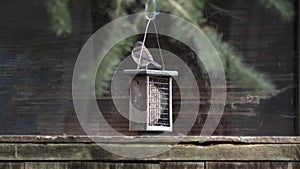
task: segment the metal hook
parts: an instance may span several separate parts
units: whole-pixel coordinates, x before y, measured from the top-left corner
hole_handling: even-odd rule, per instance
[[[146,0],[145,9],[146,19],[151,20],[152,20],[156,19],[157,13],[158,15],[156,8],[156,0]]]

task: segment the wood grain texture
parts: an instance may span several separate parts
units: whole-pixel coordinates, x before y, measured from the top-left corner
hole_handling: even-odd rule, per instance
[[[161,169],[176,169],[174,168],[183,169],[204,169],[204,163],[202,162],[164,162],[160,163],[160,165]]]
[[[257,136],[259,137],[253,136],[211,136],[207,137],[199,136],[188,136],[184,137],[178,136],[121,136],[62,136],[58,135],[54,136],[42,136],[16,135],[14,136],[0,136],[0,143],[34,143],[38,144],[53,143],[88,143],[121,143],[119,142],[126,143],[136,143],[140,142],[149,143],[175,143],[174,139],[175,140],[181,139],[180,143],[183,144],[189,143],[192,144],[221,144],[225,143],[238,144],[300,144],[300,137],[294,136],[295,137],[281,136]]]
[[[69,169],[160,169],[160,165],[157,163],[158,164],[150,163],[121,163],[123,162],[117,163],[109,163],[101,162],[103,163],[97,162],[85,162],[81,163],[77,162],[78,163],[75,162],[71,163]]]
[[[300,159],[299,155],[300,145],[298,144],[269,144],[247,145],[239,145],[226,144],[202,146],[180,144],[176,145],[168,151],[153,157],[136,159],[123,157],[115,155],[107,151],[99,146],[103,146],[110,148],[122,149],[122,151],[131,152],[138,155],[143,151],[147,149],[161,151],[161,149],[171,147],[167,144],[97,144],[58,144],[29,144],[0,144],[0,152],[5,151],[7,153],[0,153],[0,160],[10,161],[12,160],[16,161],[20,160],[25,161],[31,160],[40,161],[88,161],[92,160],[111,161],[121,161],[119,160],[133,161],[137,160],[142,161],[206,161],[277,161],[299,161]]]
[[[241,169],[298,169],[300,165],[300,162],[240,162],[233,161],[229,162],[166,162],[154,163],[148,162],[140,163],[116,162],[118,163],[104,162],[28,162],[20,163],[16,162],[12,163],[0,163],[0,169],[172,169],[176,168],[185,169]]]
[[[81,135],[85,134],[78,121],[72,102],[72,75],[77,56],[84,43],[93,33],[110,21],[108,13],[104,12],[109,7],[110,1],[106,0],[99,1],[95,0],[89,1],[84,0],[70,1],[69,5],[72,18],[72,34],[67,37],[56,37],[50,28],[50,22],[44,4],[39,0],[16,1],[16,0],[0,2],[0,11],[4,13],[0,17],[1,23],[0,38],[0,104],[4,106],[0,107],[0,134],[16,135]],[[221,33],[224,40],[230,42],[242,56],[245,62],[253,68],[266,74],[278,89],[294,85],[298,71],[294,71],[297,49],[294,49],[294,22],[287,23],[282,21],[276,12],[265,9],[256,2],[245,0],[229,0],[225,1],[217,0],[212,0],[211,3],[227,10],[229,15],[218,11],[208,4],[205,10],[207,17],[207,23]],[[281,136],[299,135],[295,131],[296,112],[295,107],[295,93],[293,87],[273,97],[262,99],[248,91],[254,86],[237,86],[228,79],[227,86],[219,86],[227,89],[227,98],[223,118],[213,135],[248,136],[274,135]],[[210,104],[210,96],[209,79],[196,64],[196,56],[186,47],[179,47],[167,42],[168,38],[161,36],[161,43],[164,48],[176,54],[189,65],[198,83],[201,102],[199,114],[189,135],[199,135],[205,121]],[[107,89],[107,98],[99,98],[98,102],[103,110],[103,114],[114,129],[125,135],[137,135],[137,133],[129,132],[129,121],[116,111]],[[185,103],[181,103],[179,91],[175,89],[173,102],[174,118],[180,109],[180,103],[188,106],[194,104],[193,98]],[[95,133],[110,136],[109,132],[104,128],[95,128]],[[93,112],[89,112],[91,123],[96,125],[100,122],[95,120]],[[149,47],[155,47],[155,37],[149,36]],[[128,104],[128,99],[124,99],[124,104]],[[183,123],[181,127],[185,127]]]
[[[298,169],[299,165],[299,163],[289,162],[207,162],[206,165],[206,169],[221,169],[219,168],[226,169]]]
[[[5,162],[1,162],[0,165],[0,169],[25,169],[24,163],[18,162],[12,162],[14,163],[9,162],[3,163]]]
[[[135,118],[141,120],[142,118],[144,123],[140,123],[133,121],[129,121],[129,130],[132,131],[144,131],[146,130],[147,114],[147,81],[146,76],[134,76],[132,80],[130,86],[130,93],[129,100],[126,99],[127,103],[128,105],[129,103],[129,116],[130,120]]]
[[[125,163],[119,162],[119,163],[99,162],[26,162],[25,165],[25,169],[160,169],[160,165],[157,163],[158,164],[148,163],[129,163],[123,162]]]
[[[67,169],[71,168],[68,166],[71,164],[64,162],[25,162],[25,169]]]

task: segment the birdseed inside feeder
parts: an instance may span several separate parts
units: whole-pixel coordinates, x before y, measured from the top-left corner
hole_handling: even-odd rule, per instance
[[[178,76],[178,72],[176,71],[165,70],[164,62],[162,54],[160,47],[157,29],[154,21],[157,15],[156,6],[156,0],[147,0],[145,7],[146,18],[148,21],[146,25],[143,42],[139,41],[135,44],[132,50],[131,55],[133,60],[137,65],[137,69],[132,69],[124,70],[124,73],[131,76],[130,86],[129,107],[129,131],[172,131],[172,76]],[[162,66],[154,60],[150,52],[145,46],[146,37],[148,28],[151,22],[152,22],[156,32],[157,44],[159,49]],[[149,64],[153,65],[157,68],[162,68],[162,70],[147,69]],[[146,69],[140,69],[140,67],[146,67]]]
[[[140,69],[128,69],[123,72],[131,76],[130,86],[129,105],[129,116],[130,120],[129,125],[129,131],[172,131],[172,76],[179,76],[177,71],[162,70]]]

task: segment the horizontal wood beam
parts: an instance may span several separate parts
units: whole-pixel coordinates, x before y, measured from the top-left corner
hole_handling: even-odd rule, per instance
[[[160,150],[171,146],[167,144],[115,144],[101,143],[97,144],[91,143],[92,144],[81,143],[50,143],[46,144],[28,143],[0,143],[0,160],[3,161],[191,161],[189,162],[196,161],[300,161],[300,144],[251,144],[247,145],[239,144],[229,144],[205,145],[178,144],[166,152],[153,157],[137,159],[133,158],[128,158],[115,155],[107,151],[101,147],[116,148],[121,150],[139,154],[141,150],[149,149],[154,150]]]
[[[23,135],[14,135],[16,136],[8,135],[2,135],[0,138],[0,143],[95,143],[93,142],[102,143],[142,143],[140,142],[147,143],[172,143],[177,142],[177,140],[181,139],[180,144],[184,144],[188,143],[195,144],[199,144],[203,143],[212,144],[224,143],[239,144],[243,143],[246,144],[300,144],[300,136],[248,136],[211,136],[207,137],[201,136],[185,136],[187,137],[179,136],[62,136],[64,135],[58,136],[45,136],[27,135],[21,136]]]

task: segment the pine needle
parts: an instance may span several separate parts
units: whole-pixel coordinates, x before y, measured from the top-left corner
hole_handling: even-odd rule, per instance
[[[278,11],[280,14],[283,20],[288,21],[290,21],[293,17],[295,15],[294,11],[294,7],[292,2],[289,0],[259,0],[260,3],[267,9],[272,8]]]
[[[46,2],[47,10],[50,15],[51,19],[52,30],[55,32],[57,36],[66,35],[70,34],[72,32],[71,19],[70,13],[68,7],[68,0],[47,0]]]

